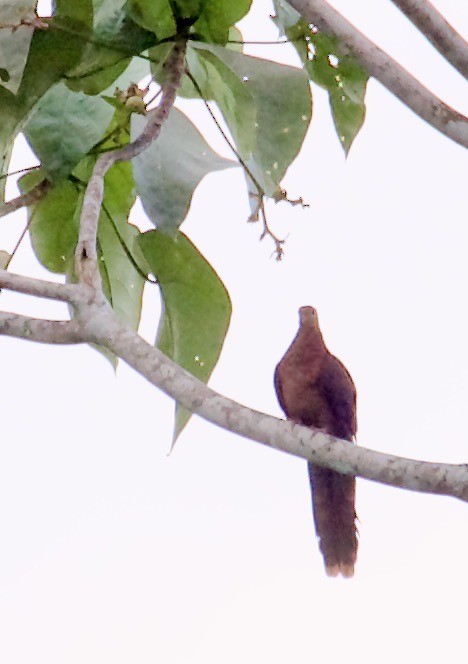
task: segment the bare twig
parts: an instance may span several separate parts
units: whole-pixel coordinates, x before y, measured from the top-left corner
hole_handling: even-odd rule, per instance
[[[48,180],[44,179],[29,191],[7,202],[0,206],[0,218],[14,212],[23,207],[31,205],[39,201],[46,193],[51,188],[51,184]]]
[[[162,95],[159,105],[147,114],[148,121],[146,127],[137,139],[124,147],[101,155],[97,160],[86,190],[81,215],[79,237],[75,253],[76,269],[79,282],[88,284],[102,297],[101,281],[97,261],[96,241],[99,217],[103,198],[104,182],[104,175],[114,163],[131,159],[136,156],[152,143],[159,135],[162,125],[174,103],[184,66],[186,42],[181,40],[175,43],[165,63],[166,79],[162,87]]]
[[[399,99],[418,115],[441,132],[464,147],[468,147],[468,119],[464,116],[444,103],[412,76],[397,62],[359,31],[324,0],[289,0],[291,6],[295,8],[308,23],[316,25],[319,29],[339,39],[341,52],[345,55],[351,55],[374,77]]]
[[[468,44],[463,38],[439,12],[435,8],[431,3],[426,0],[391,0],[421,32],[444,57],[464,76],[468,79]]]
[[[276,255],[275,256],[276,261],[281,261],[283,257],[284,253],[283,245],[286,240],[278,238],[273,232],[270,227],[268,223],[265,206],[264,203],[263,198],[260,198],[259,210],[263,225],[263,230],[259,240],[262,240],[266,237],[270,237],[275,245],[275,250],[272,255]]]

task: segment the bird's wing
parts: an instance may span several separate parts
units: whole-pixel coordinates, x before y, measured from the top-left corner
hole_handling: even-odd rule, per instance
[[[356,434],[357,429],[356,408],[356,390],[354,384],[350,375],[342,363],[330,353],[325,359],[322,365],[320,375],[317,382],[317,385],[333,416],[333,431],[329,431],[330,434],[349,440],[352,440]]]

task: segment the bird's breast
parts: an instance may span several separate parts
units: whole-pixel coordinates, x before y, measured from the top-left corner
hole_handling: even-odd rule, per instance
[[[282,379],[282,392],[287,414],[289,418],[302,423],[308,426],[313,426],[319,428],[327,428],[329,421],[330,414],[328,405],[320,388],[315,379],[316,374],[300,370],[284,372]]]

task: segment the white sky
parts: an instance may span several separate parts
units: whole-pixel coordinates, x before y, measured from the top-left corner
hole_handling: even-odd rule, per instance
[[[466,645],[468,506],[453,499],[418,495],[358,480],[360,544],[356,577],[351,581],[326,579],[314,535],[305,462],[249,442],[193,417],[170,458],[173,402],[122,365],[116,380],[107,362],[88,348],[53,348],[2,338],[2,442],[0,449],[0,661],[9,664],[134,664],[333,663],[345,659],[362,663],[463,661]],[[224,351],[211,383],[215,389],[256,409],[280,415],[272,384],[273,370],[297,330],[297,307],[308,304],[317,307],[327,345],[349,368],[358,389],[358,444],[404,456],[450,462],[467,462],[468,336],[467,295],[467,160],[465,151],[424,123],[374,81],[369,82],[367,119],[346,163],[334,134],[325,94],[315,88],[312,129],[299,159],[284,181],[291,197],[303,196],[311,205],[306,211],[284,205],[271,207],[270,216],[277,233],[288,237],[284,262],[270,260],[272,245],[258,242],[260,227],[246,224],[248,213],[241,172],[227,171],[207,177],[197,192],[184,230],[218,271],[232,297],[234,312]],[[389,2],[334,1],[335,5],[446,101],[467,113],[468,93],[461,77],[446,64]],[[65,306],[3,292],[0,308],[48,317],[66,316]],[[269,2],[255,0],[251,16],[242,23],[245,39],[275,39]],[[435,3],[459,29],[467,29],[468,7],[459,0]],[[11,249],[24,223],[22,215],[0,222],[0,249]],[[34,263],[27,242],[12,264],[13,271],[53,278]],[[181,103],[206,130],[211,144],[224,154],[229,154],[198,105]],[[141,329],[152,340],[157,324],[158,302],[152,290]],[[250,48],[249,52],[294,63],[285,46]],[[12,169],[32,163],[20,141]]]

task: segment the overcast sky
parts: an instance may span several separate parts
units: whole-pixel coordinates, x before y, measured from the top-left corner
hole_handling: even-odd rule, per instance
[[[85,347],[55,348],[2,338],[2,441],[0,447],[0,661],[9,664],[141,664],[334,663],[344,659],[362,663],[462,661],[466,650],[466,611],[468,543],[468,506],[453,499],[413,494],[359,480],[357,491],[360,543],[355,579],[327,579],[315,539],[305,462],[230,434],[193,417],[170,457],[173,402],[123,365],[116,376],[98,353]],[[365,124],[346,162],[334,133],[326,95],[314,87],[314,116],[304,149],[283,183],[292,198],[302,196],[311,206],[306,210],[271,204],[269,213],[276,233],[287,238],[284,262],[274,262],[268,239],[259,244],[260,226],[245,223],[249,213],[239,168],[207,176],[197,191],[184,230],[219,273],[233,300],[232,324],[211,387],[251,407],[282,417],[273,389],[272,372],[296,332],[298,306],[316,306],[327,346],[348,366],[358,390],[358,444],[403,456],[456,463],[468,461],[467,166],[466,152],[419,119],[376,82],[369,81]],[[466,114],[468,106],[467,86],[389,2],[334,1],[336,6],[444,100]],[[66,317],[66,306],[3,292],[0,308],[47,317]],[[277,34],[268,18],[270,2],[254,0],[254,9],[241,26],[246,39],[275,39]],[[198,103],[177,104],[195,119],[219,153],[231,156]],[[435,2],[461,32],[468,27],[468,6],[459,0]],[[27,241],[10,266],[16,272],[55,278],[35,264]],[[25,220],[23,214],[0,221],[0,249],[11,249]],[[149,291],[141,334],[153,340],[160,307],[154,288]],[[287,46],[248,48],[251,53],[295,64],[296,60]],[[11,171],[33,163],[23,141],[19,141]],[[137,209],[132,218],[144,228],[150,227]]]

